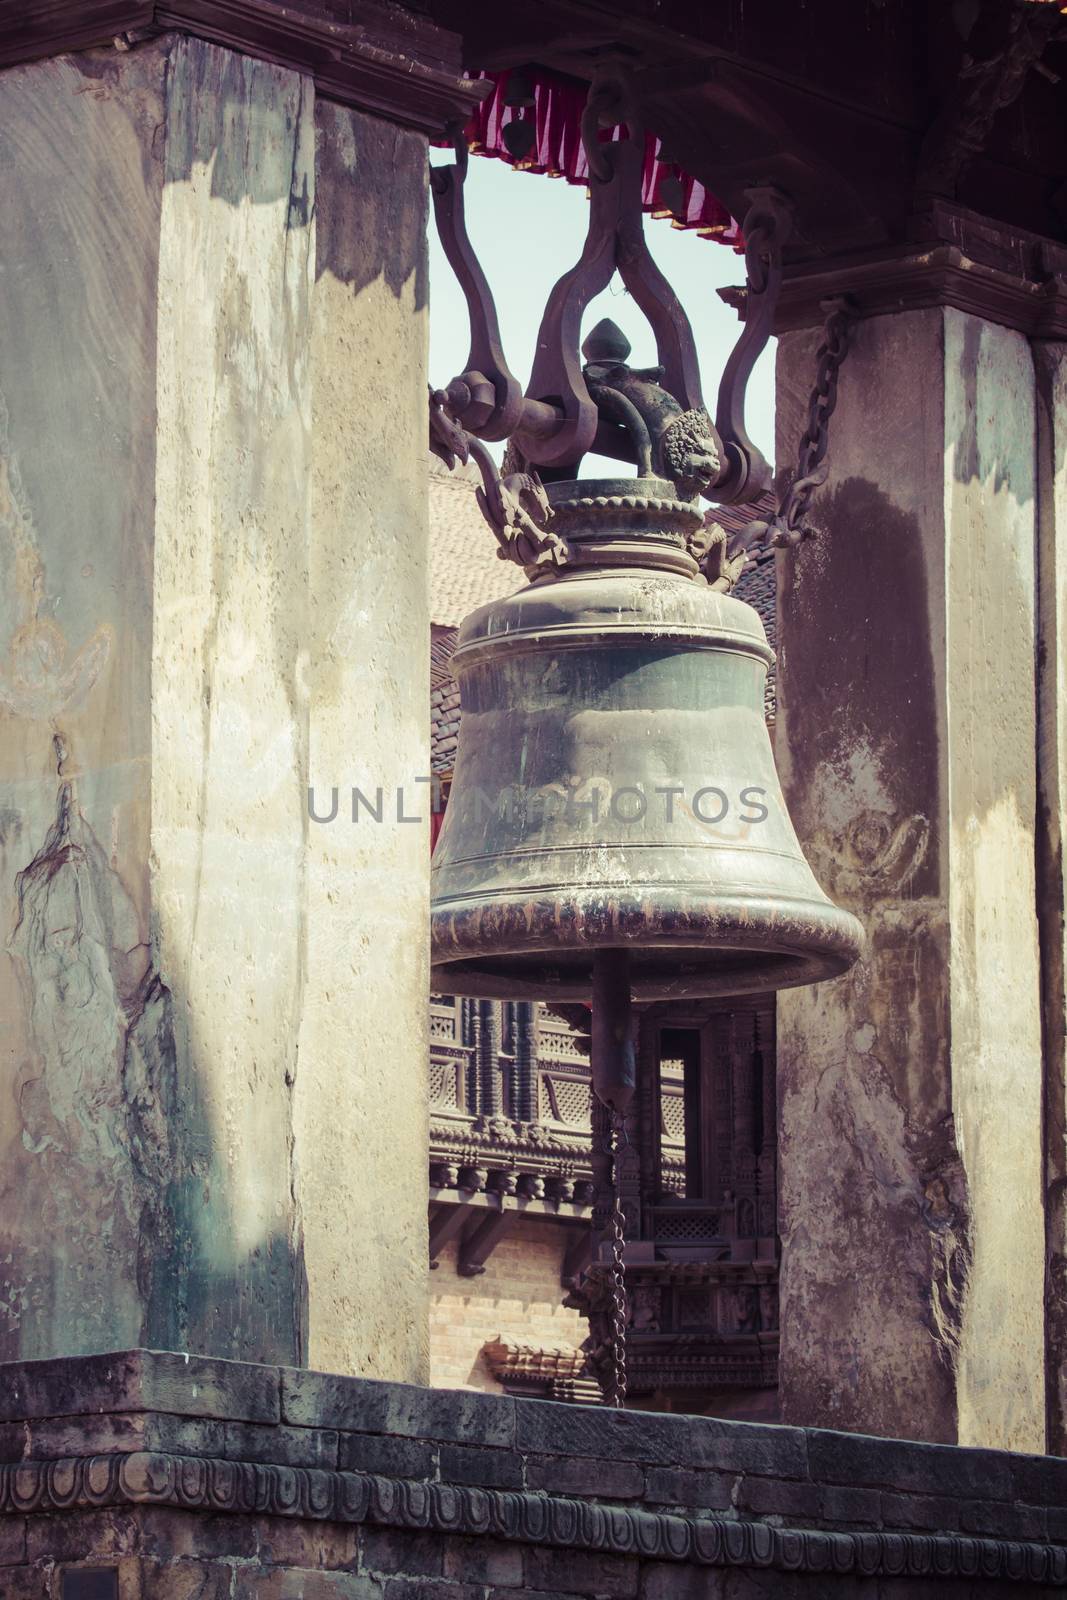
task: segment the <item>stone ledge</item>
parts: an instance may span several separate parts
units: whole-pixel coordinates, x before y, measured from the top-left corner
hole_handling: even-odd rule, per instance
[[[47,1418],[123,1413],[160,1412],[179,1416],[263,1423],[281,1422],[281,1374],[277,1367],[169,1352],[130,1350],[104,1354],[0,1364],[0,1422],[34,1421]]]
[[[263,1515],[340,1523],[360,1523],[436,1534],[474,1536],[659,1562],[865,1577],[980,1578],[1067,1588],[1067,1547],[1040,1543],[890,1531],[856,1533],[772,1526],[755,1521],[694,1517],[522,1491],[503,1491],[360,1474],[137,1452],[131,1454],[24,1463],[0,1467],[0,1515],[33,1516],[118,1507],[164,1507],[213,1515]]]
[[[714,1583],[760,1586],[758,1569],[824,1575],[824,1586],[844,1597],[872,1576],[921,1597],[945,1577],[997,1588],[1067,1587],[1067,1461],[821,1431],[597,1408],[444,1390],[163,1352],[136,1351],[0,1366],[0,1537],[21,1525],[34,1561],[105,1556],[116,1528],[143,1532],[156,1517],[173,1521],[177,1551],[227,1562],[258,1558],[250,1532],[261,1519],[282,1521],[313,1567],[318,1541],[352,1537],[413,1545],[437,1558],[453,1536],[485,1553],[509,1545],[526,1551],[526,1584],[544,1589],[544,1573],[574,1553],[575,1570],[626,1569],[627,1593],[637,1593],[638,1571],[676,1572],[680,1584],[700,1583],[700,1569],[722,1568]],[[398,1566],[388,1581],[417,1581],[418,1572]],[[134,1560],[154,1561],[151,1541]],[[582,1596],[602,1592],[590,1576]]]
[[[52,1360],[0,1364],[0,1459],[156,1451],[177,1456],[254,1457],[277,1464],[324,1465],[339,1434],[342,1465],[363,1466],[344,1451],[380,1448],[412,1453],[412,1474],[433,1444],[468,1445],[533,1456],[628,1463],[712,1476],[718,1472],[926,1495],[955,1495],[972,1502],[1021,1502],[1059,1508],[1067,1504],[1067,1459],[641,1411],[625,1411],[418,1386],[167,1352],[130,1350]]]

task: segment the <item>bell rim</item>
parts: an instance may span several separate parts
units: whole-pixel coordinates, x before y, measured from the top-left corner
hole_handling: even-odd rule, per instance
[[[509,899],[504,918],[496,896],[482,896],[461,905],[447,902],[431,909],[431,978],[435,991],[495,998],[588,1000],[591,994],[591,972],[536,979],[507,967],[507,961],[544,959],[550,969],[552,956],[608,948],[628,948],[634,953],[633,990],[638,1000],[713,998],[753,992],[766,993],[818,982],[845,974],[864,953],[865,933],[857,917],[826,900],[711,893],[686,896],[680,910],[677,890],[613,900],[603,886],[594,891],[551,898],[529,895]],[[642,955],[679,951],[679,971],[647,973],[642,970]],[[729,965],[727,957],[740,958],[741,964]]]

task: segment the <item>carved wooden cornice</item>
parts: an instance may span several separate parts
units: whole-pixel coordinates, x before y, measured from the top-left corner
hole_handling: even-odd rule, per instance
[[[939,306],[950,306],[1041,339],[1067,338],[1067,276],[1057,273],[1040,280],[1027,279],[971,258],[956,245],[943,243],[928,247],[914,247],[874,259],[849,259],[793,272],[783,285],[775,332],[821,325],[825,318],[825,301],[848,294],[859,317],[864,318]]]
[[[483,1345],[483,1354],[495,1378],[506,1386],[507,1391],[566,1403],[601,1404],[601,1393],[598,1383],[587,1371],[585,1356],[581,1350],[572,1347],[546,1348],[513,1344],[497,1339]]]
[[[776,1284],[779,1276],[778,1261],[768,1260],[708,1259],[710,1260],[680,1261],[660,1260],[627,1262],[627,1276],[634,1285],[693,1287],[743,1283],[756,1285]]]
[[[514,1123],[507,1119],[498,1119],[498,1126],[479,1125],[476,1120],[431,1112],[430,1137],[431,1158],[453,1162],[469,1159],[481,1162],[497,1160],[516,1164],[517,1170],[589,1174],[591,1136],[588,1130],[549,1129],[539,1124]]]
[[[547,1349],[537,1346],[512,1344],[499,1339],[486,1342],[482,1350],[495,1377],[501,1378],[530,1377],[543,1383],[562,1378],[574,1380],[584,1377],[586,1369],[585,1357],[577,1347],[556,1347]]]
[[[1018,330],[1037,340],[1067,338],[1067,244],[1022,230],[1009,228],[960,206],[938,199],[922,214],[912,219],[909,242],[875,251],[798,262],[788,267],[777,309],[775,333],[823,325],[827,302],[846,295],[856,316],[866,318],[945,305]],[[741,313],[745,303],[745,289],[730,287],[718,291],[721,298]]]
[[[702,1392],[716,1388],[756,1389],[777,1387],[778,1382],[778,1350],[758,1348],[737,1352],[712,1348],[671,1352],[657,1352],[643,1349],[639,1339],[627,1344],[628,1387],[633,1395],[675,1390],[694,1390]]]
[[[212,1515],[263,1515],[464,1535],[708,1567],[753,1568],[836,1575],[998,1579],[1060,1587],[1067,1586],[1067,1549],[1060,1545],[942,1533],[829,1530],[773,1526],[761,1521],[682,1514],[520,1490],[507,1491],[442,1482],[394,1478],[364,1473],[179,1456],[153,1451],[0,1465],[0,1516],[27,1516],[110,1507],[169,1507]]]
[[[526,1210],[531,1214],[573,1222],[587,1222],[591,1214],[594,1186],[589,1178],[562,1173],[527,1170],[517,1166],[443,1162],[431,1159],[429,1173],[431,1200],[437,1204],[469,1206],[479,1199],[484,1204],[495,1204],[511,1210]]]
[[[271,0],[24,0],[16,20],[5,23],[0,39],[0,67],[118,42],[123,48],[168,31],[181,32],[312,76],[319,95],[430,135],[440,134],[451,119],[466,119],[491,86],[461,77],[460,36],[399,5],[383,5],[371,0],[301,0],[291,5]]]

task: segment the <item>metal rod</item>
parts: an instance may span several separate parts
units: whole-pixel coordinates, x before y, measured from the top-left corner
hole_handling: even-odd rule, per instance
[[[625,1113],[636,1089],[636,1064],[630,983],[630,952],[624,949],[601,949],[593,954],[591,1060],[593,1088],[599,1099],[617,1113]]]

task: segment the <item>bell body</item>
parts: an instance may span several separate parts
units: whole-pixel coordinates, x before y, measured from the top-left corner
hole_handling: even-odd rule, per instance
[[[765,719],[763,690],[772,654],[757,612],[680,571],[596,564],[577,567],[475,611],[462,626],[453,663],[461,694],[462,718],[453,785],[433,861],[432,934],[433,985],[440,992],[519,998],[591,998],[593,952],[626,949],[635,999],[643,1000],[736,994],[808,983],[846,971],[863,947],[860,923],[826,899],[804,858],[781,796]]]

